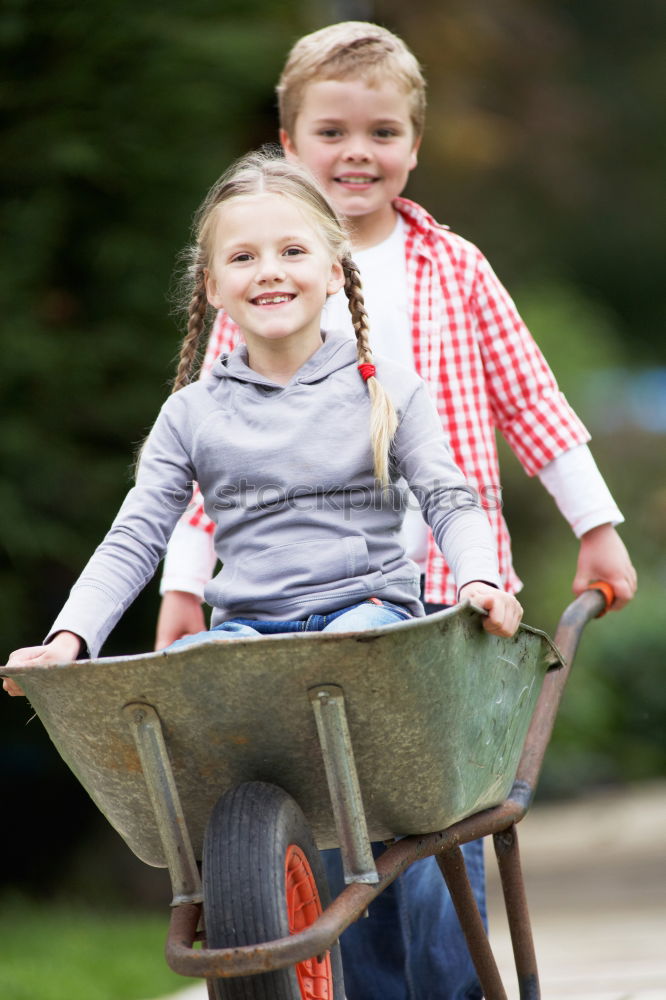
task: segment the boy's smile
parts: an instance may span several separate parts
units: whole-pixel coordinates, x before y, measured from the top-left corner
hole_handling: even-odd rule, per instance
[[[388,237],[395,223],[395,213],[390,203],[401,193],[416,162],[419,140],[414,137],[408,94],[388,78],[371,87],[361,79],[317,80],[306,85],[292,137],[281,131],[281,139],[287,156],[301,161],[313,172],[336,207],[352,224],[355,247],[371,246]]]

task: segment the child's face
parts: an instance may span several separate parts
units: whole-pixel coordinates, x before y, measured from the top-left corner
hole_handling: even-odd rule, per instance
[[[340,212],[355,223],[355,229],[388,226],[390,232],[395,221],[390,202],[404,190],[410,171],[416,166],[419,141],[413,133],[408,96],[389,79],[372,88],[359,79],[314,81],[306,86],[301,107],[291,137],[282,130],[281,139],[287,156],[299,160],[309,168],[323,186],[326,194]]]
[[[270,341],[293,344],[300,340],[315,351],[321,342],[320,323],[321,311],[327,296],[341,288],[345,278],[340,263],[332,257],[329,249],[306,210],[287,197],[272,192],[235,198],[217,207],[210,267],[206,272],[206,289],[209,301],[214,308],[224,308],[241,329],[251,354],[253,346]]]

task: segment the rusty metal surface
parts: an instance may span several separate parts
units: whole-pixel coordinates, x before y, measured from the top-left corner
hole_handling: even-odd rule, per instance
[[[362,800],[346,714],[343,689],[336,685],[322,685],[311,688],[309,693],[317,729],[341,854],[345,885],[355,881],[373,883],[378,881]]]
[[[603,612],[605,604],[602,592],[588,589],[565,609],[559,621],[555,636],[555,644],[561,655],[562,669],[550,672],[546,677],[526,735],[525,744],[516,776],[517,783],[522,787],[526,806],[528,808],[537,783],[546,749],[548,745],[564,690],[569,678],[583,630],[588,623]]]
[[[501,805],[464,819],[445,830],[418,837],[408,837],[393,844],[376,861],[379,883],[351,883],[326,908],[320,917],[304,930],[289,937],[252,945],[226,949],[193,948],[200,909],[197,905],[184,905],[173,909],[166,949],[167,961],[171,968],[182,975],[201,978],[210,977],[233,977],[254,974],[291,965],[328,950],[350,924],[361,917],[369,906],[394,879],[419,859],[448,850],[474,839],[502,831],[522,818],[525,812],[524,806],[509,799]]]
[[[266,780],[282,786],[301,804],[321,848],[336,844],[334,823],[308,690],[319,683],[342,686],[370,837],[378,839],[444,829],[464,817],[501,802],[510,790],[526,732],[544,674],[558,656],[545,635],[524,625],[512,640],[490,636],[483,630],[479,614],[469,604],[422,619],[354,635],[301,634],[203,644],[180,651],[86,661],[60,666],[4,669],[6,674],[17,677],[58,750],[107,818],[137,856],[149,864],[162,867],[166,862],[134,741],[121,709],[135,700],[152,705],[159,714],[196,857],[200,857],[205,825],[214,802],[229,787],[248,780]]]
[[[486,1000],[507,1000],[507,995],[502,984],[499,971],[492,952],[476,900],[468,877],[464,859],[460,847],[456,847],[436,855],[436,861],[446,881],[462,929],[470,952],[474,957],[475,968]]]
[[[494,835],[494,843],[511,937],[519,988],[520,1000],[539,1000],[541,994],[539,982],[537,963],[522,872],[516,827],[512,824],[507,830]]]
[[[124,706],[123,714],[132,732],[150,797],[171,879],[173,894],[172,905],[190,902],[201,902],[203,898],[201,881],[172,769],[159,718],[153,707],[144,703],[133,702]]]

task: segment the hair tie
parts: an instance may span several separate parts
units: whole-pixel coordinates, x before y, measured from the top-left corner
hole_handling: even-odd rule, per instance
[[[376,368],[373,364],[369,363],[362,363],[357,366],[360,373],[364,381],[368,382],[367,381],[370,377],[374,377],[376,374]]]

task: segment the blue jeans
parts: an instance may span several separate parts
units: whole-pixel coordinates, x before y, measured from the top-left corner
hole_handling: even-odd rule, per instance
[[[370,904],[367,917],[359,919],[342,934],[340,940],[347,1000],[481,1000],[483,994],[446,884],[434,858],[429,857],[414,863]],[[461,846],[468,874],[483,919],[486,924],[483,840],[477,840]],[[333,898],[345,888],[339,850],[328,850],[321,853]],[[378,855],[385,849],[384,844],[373,844],[373,854]]]
[[[411,614],[402,606],[372,598],[372,599],[325,614],[314,614],[303,619],[275,621],[236,618],[223,622],[212,629],[187,636],[177,640],[168,646],[166,650],[175,650],[191,644],[209,640],[221,641],[239,638],[257,637],[263,635],[320,631],[328,633],[362,631],[399,622],[411,618]]]

